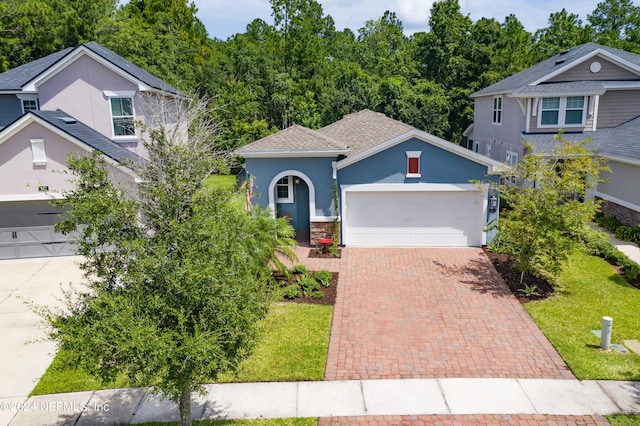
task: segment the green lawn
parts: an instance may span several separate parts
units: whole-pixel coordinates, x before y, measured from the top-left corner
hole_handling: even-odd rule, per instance
[[[317,425],[317,418],[287,418],[283,419],[272,419],[250,420],[195,420],[193,423],[198,426],[224,426],[228,425],[239,426],[313,426]],[[165,423],[153,422],[140,424],[140,426],[179,426],[180,422],[169,422]]]
[[[640,339],[640,291],[627,284],[608,263],[599,258],[576,252],[570,257],[559,279],[556,295],[548,299],[528,303],[524,306],[538,325],[556,348],[578,379],[640,380],[640,355],[632,353],[625,355],[613,351],[605,352],[599,349],[599,339],[590,330],[600,329],[602,316],[611,316],[613,320],[612,343],[619,343],[627,339]]]
[[[285,303],[274,303],[268,316],[261,323],[261,337],[252,355],[241,364],[236,375],[226,374],[218,381],[233,382],[308,380],[323,380],[332,318],[333,307],[320,305]],[[64,352],[59,352],[31,394],[36,395],[94,390],[112,388],[129,387],[129,383],[123,378],[113,383],[102,383],[84,372],[75,368],[66,361]]]
[[[208,178],[205,183],[205,187],[211,189],[226,189],[232,191],[236,189],[236,177],[233,175],[213,175]]]
[[[640,416],[635,415],[614,415],[610,416],[606,416],[607,419],[612,426],[636,426],[640,424]]]

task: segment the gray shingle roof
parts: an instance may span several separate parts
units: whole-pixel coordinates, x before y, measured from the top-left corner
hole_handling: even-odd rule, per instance
[[[409,125],[390,118],[381,113],[366,109],[359,112],[347,115],[337,122],[317,130],[312,130],[298,125],[294,125],[288,128],[247,145],[237,150],[236,154],[243,155],[250,153],[286,152],[311,153],[321,151],[337,151],[352,156],[401,135],[416,129]]]
[[[333,139],[338,141],[349,148],[349,155],[352,156],[389,140],[417,129],[409,125],[390,118],[383,114],[366,109],[359,112],[347,115],[340,120],[317,131]]]
[[[570,65],[596,50],[600,49],[618,57],[636,66],[640,67],[640,55],[613,48],[592,43],[587,43],[572,48],[565,52],[554,56],[531,67],[498,82],[472,94],[472,97],[495,94],[506,93],[517,93],[523,90],[527,86],[545,76]]]
[[[538,94],[542,95],[553,94],[557,96],[568,95],[603,95],[606,91],[605,84],[607,83],[603,81],[575,81],[571,82],[551,83],[540,84],[534,86],[528,85],[524,86],[513,92],[514,96],[523,95],[531,95]]]
[[[321,133],[298,125],[294,125],[247,145],[237,150],[237,154],[242,155],[251,152],[323,152],[346,151],[346,147],[340,143]]]
[[[53,65],[62,60],[74,51],[83,46],[140,81],[157,90],[180,96],[185,95],[157,77],[137,66],[110,50],[94,42],[90,42],[73,48],[68,48],[36,60],[0,74],[0,91],[16,91],[21,90],[24,85],[40,75]]]
[[[126,165],[130,163],[138,165],[144,163],[144,160],[136,154],[120,146],[100,133],[79,121],[76,120],[68,114],[61,110],[51,111],[43,111],[30,111],[29,114],[32,114],[89,146],[101,152],[112,159]],[[70,118],[74,120],[61,120],[61,118]]]
[[[640,116],[612,129],[611,128],[601,129],[594,132],[590,132],[569,134],[564,134],[564,138],[573,142],[583,141],[587,139],[593,139],[587,144],[587,148],[595,149],[598,154],[604,157],[616,157],[636,160],[640,161]],[[533,146],[536,151],[548,153],[558,144],[554,134],[522,134],[522,138]]]
[[[0,74],[0,91],[17,91],[22,89],[22,86],[45,71],[71,52],[75,48],[68,48],[12,69]]]

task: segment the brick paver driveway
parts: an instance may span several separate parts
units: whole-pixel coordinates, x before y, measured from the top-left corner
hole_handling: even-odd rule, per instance
[[[356,379],[475,377],[548,378],[574,378],[554,349],[511,293],[481,250],[472,248],[450,249],[381,249],[345,248],[341,260],[299,259],[311,267],[317,267],[314,263],[331,262],[331,269],[340,271],[340,281],[334,315],[325,380]]]

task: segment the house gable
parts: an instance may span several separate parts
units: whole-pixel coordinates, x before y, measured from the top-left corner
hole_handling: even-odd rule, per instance
[[[600,54],[586,57],[585,60],[576,63],[544,82],[586,81],[594,80],[596,81],[633,80],[640,80],[640,71],[631,70],[627,67],[624,67],[614,62],[608,57]]]
[[[338,162],[338,179],[341,185],[352,185],[376,183],[392,184],[441,183],[466,184],[473,180],[484,180],[489,174],[489,166],[462,156],[457,153],[429,143],[415,136],[353,162],[343,165],[348,159]],[[408,169],[416,162],[418,167],[417,173]],[[408,158],[417,158],[412,165]]]

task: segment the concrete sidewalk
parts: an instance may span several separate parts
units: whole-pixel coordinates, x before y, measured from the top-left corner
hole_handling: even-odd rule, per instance
[[[609,236],[610,241],[617,249],[625,254],[632,260],[639,264],[640,264],[640,249],[636,243],[621,240],[616,237],[614,233],[604,228],[597,225],[591,225],[592,228],[605,233]]]
[[[206,396],[193,396],[192,416],[196,419],[247,419],[301,417],[418,415],[432,414],[449,415],[482,414],[541,414],[573,416],[619,414],[640,414],[640,382],[559,380],[547,379],[515,379],[450,378],[446,379],[408,379],[221,384],[206,385]],[[13,426],[36,425],[76,425],[121,424],[179,420],[177,405],[140,389],[120,389],[32,397],[19,407],[0,402],[0,409],[16,412],[9,424]]]

